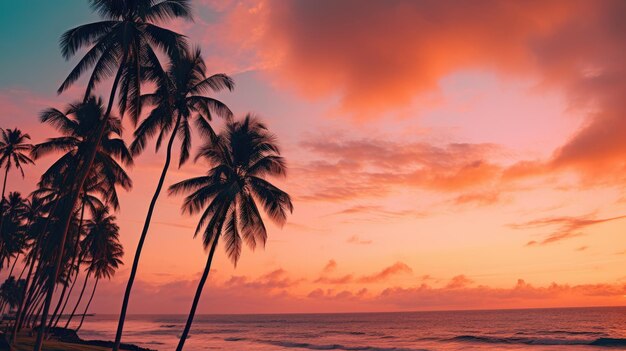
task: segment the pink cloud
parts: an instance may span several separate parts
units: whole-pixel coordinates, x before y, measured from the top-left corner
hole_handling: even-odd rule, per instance
[[[350,237],[349,237],[346,242],[351,244],[368,245],[373,243],[373,241],[371,240],[361,239],[358,235],[354,235]]]
[[[554,226],[558,228],[551,234],[550,234],[543,239],[538,241],[534,240],[527,243],[526,246],[543,245],[554,243],[563,240],[582,235],[582,230],[590,226],[607,222],[619,220],[626,218],[626,216],[621,216],[599,219],[592,218],[591,214],[586,216],[576,217],[551,217],[534,220],[524,223],[510,225],[516,229],[522,229],[548,227]]]
[[[317,186],[312,186],[313,192],[298,196],[302,200],[322,200],[331,201],[344,200],[360,197],[377,197],[388,194],[392,189],[410,187],[445,192],[454,192],[463,190],[474,189],[480,186],[494,186],[498,181],[503,167],[487,160],[500,154],[500,148],[492,144],[469,144],[453,143],[441,146],[418,142],[403,143],[376,139],[348,140],[320,138],[303,142],[302,145],[314,155],[323,158],[323,161],[312,161],[294,170],[294,176],[307,179]],[[358,205],[343,210],[335,214],[352,214],[366,212],[389,216],[421,215],[413,211],[393,211],[376,206]]]
[[[472,284],[473,282],[474,281],[468,278],[464,275],[458,275],[454,277],[453,277],[450,282],[446,285],[446,289],[457,289],[464,288]]]
[[[313,98],[338,96],[341,110],[358,119],[371,119],[383,112],[409,106],[416,98],[438,90],[441,79],[458,71],[472,69],[491,71],[507,78],[532,77],[541,83],[539,89],[554,89],[565,94],[571,110],[586,113],[586,123],[559,146],[548,160],[524,161],[507,174],[514,175],[551,171],[576,170],[591,182],[606,179],[622,182],[626,163],[625,113],[626,77],[623,11],[626,5],[621,1],[566,0],[510,2],[483,0],[468,2],[394,0],[390,2],[368,1],[288,1],[242,1],[230,11],[224,23],[232,37],[226,41],[248,52],[261,63],[271,79],[295,87],[305,95]],[[488,162],[477,163],[432,181],[430,185],[448,188],[464,184],[466,179],[478,179],[495,170]],[[329,188],[330,196],[349,197],[360,191],[375,192],[352,183],[349,188]],[[362,152],[377,152],[375,148],[361,147]],[[416,177],[423,182],[423,174]]]
[[[328,261],[328,262],[324,267],[322,271],[325,273],[329,273],[334,271],[337,267],[337,262],[333,259],[332,259]]]
[[[370,275],[364,276],[358,279],[358,282],[363,283],[371,283],[383,281],[395,275],[412,273],[413,271],[409,266],[402,262],[397,262],[392,265],[385,268],[381,271],[377,273]]]

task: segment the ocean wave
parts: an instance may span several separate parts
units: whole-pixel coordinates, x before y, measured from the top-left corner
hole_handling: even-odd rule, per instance
[[[599,338],[595,340],[589,345],[596,346],[617,347],[621,347],[626,346],[626,339],[622,338]]]
[[[287,348],[295,348],[313,350],[334,350],[357,351],[429,351],[424,349],[415,349],[391,347],[360,346],[349,346],[338,344],[315,344],[300,342],[281,341],[239,338],[225,338],[224,341],[247,341],[265,344]]]
[[[322,334],[333,335],[368,335],[368,333],[356,331],[340,331],[331,330],[327,331],[323,331]]]
[[[445,340],[447,341],[462,342],[490,343],[492,344],[515,344],[538,345],[580,345],[603,346],[609,347],[626,346],[626,339],[614,338],[600,338],[593,340],[569,339],[558,339],[536,338],[506,337],[492,337],[484,336],[462,335]]]
[[[548,331],[539,332],[535,331],[527,332],[524,331],[516,332],[515,335],[535,335],[539,334],[546,335],[572,335],[576,336],[581,335],[600,337],[607,335],[601,332],[585,331],[579,331],[557,330],[546,330]]]

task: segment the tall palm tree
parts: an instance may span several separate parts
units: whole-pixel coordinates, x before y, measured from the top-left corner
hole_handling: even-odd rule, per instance
[[[185,180],[170,187],[170,194],[188,193],[182,207],[184,212],[191,214],[203,212],[195,233],[203,232],[203,246],[210,249],[207,262],[196,292],[186,324],[176,351],[182,350],[190,329],[202,291],[210,270],[216,247],[220,238],[224,236],[226,253],[235,265],[240,257],[242,246],[242,238],[252,250],[259,244],[264,246],[267,238],[267,232],[256,202],[261,204],[269,218],[281,226],[286,222],[288,212],[293,212],[293,206],[289,195],[264,179],[267,176],[286,176],[286,167],[274,137],[261,122],[249,115],[239,122],[230,122],[224,131],[210,140],[200,151],[198,157],[208,161],[211,168],[206,175]]]
[[[103,208],[94,213],[93,218],[86,223],[87,234],[83,243],[84,250],[87,255],[87,261],[88,267],[87,272],[88,276],[92,274],[95,279],[93,290],[84,311],[79,325],[76,330],[77,332],[82,325],[96,290],[98,282],[101,278],[105,278],[110,279],[118,268],[122,263],[123,250],[122,246],[119,242],[119,227],[115,222],[116,218],[108,213],[107,208]]]
[[[52,108],[43,111],[40,117],[41,121],[55,127],[63,136],[50,139],[33,147],[32,154],[36,159],[54,152],[65,152],[41,177],[40,186],[49,186],[60,191],[54,198],[54,209],[61,200],[65,206],[59,207],[59,211],[51,210],[52,214],[57,214],[61,220],[61,235],[59,241],[61,249],[56,254],[52,279],[46,279],[52,285],[58,280],[67,240],[69,225],[64,222],[64,212],[70,212],[73,218],[78,211],[76,207],[77,199],[91,183],[103,183],[99,189],[101,196],[109,202],[117,203],[116,184],[129,190],[133,183],[116,159],[127,165],[132,165],[132,157],[124,142],[120,137],[122,132],[121,119],[111,116],[106,119],[102,100],[91,96],[85,101],[68,105],[65,112]],[[80,175],[81,167],[91,156],[91,150],[95,150],[95,155],[91,161],[92,165],[88,169],[87,178],[80,189],[76,191],[76,180]],[[42,326],[46,324],[54,286],[49,286],[46,292],[46,298],[42,312]],[[104,135],[98,135],[102,130]]]
[[[9,171],[13,166],[20,171],[24,178],[24,174],[23,165],[28,164],[34,164],[34,162],[27,154],[33,146],[26,141],[31,139],[30,138],[29,134],[25,134],[20,130],[16,128],[12,129],[4,129],[0,128],[0,167],[4,166],[5,170],[1,195],[0,200],[0,205],[4,202],[7,180]],[[2,230],[3,216],[3,211],[0,215],[0,233]]]
[[[25,256],[25,269],[28,265],[28,272],[25,279],[25,286],[23,290],[19,305],[13,332],[11,338],[13,343],[18,330],[19,323],[22,321],[22,314],[25,307],[26,295],[29,283],[31,279],[37,258],[37,253],[39,250],[40,241],[35,233],[39,223],[43,221],[45,217],[45,207],[43,202],[38,198],[32,195],[25,202],[24,218],[27,220],[28,226],[26,233],[27,239],[30,243],[29,251]]]
[[[128,108],[134,121],[138,118],[140,111],[139,98],[142,78],[146,78],[142,72],[142,66],[155,66],[160,64],[153,47],[161,48],[170,58],[178,55],[179,50],[186,47],[184,37],[157,24],[172,18],[192,18],[188,0],[131,0],[127,1],[111,0],[91,0],[91,6],[105,20],[79,26],[64,33],[61,39],[61,47],[64,58],[69,59],[84,47],[89,49],[59,88],[59,93],[64,91],[77,81],[83,73],[92,68],[85,95],[85,100],[89,97],[96,85],[114,75],[110,96],[104,116],[105,120],[109,118],[119,85],[119,113],[123,116]],[[79,193],[93,164],[100,141],[105,132],[103,124],[96,134],[95,142],[77,175],[74,185],[71,207],[77,202]],[[63,225],[60,248],[63,248],[72,216],[71,211],[67,211],[63,216]],[[48,292],[42,315],[42,320],[46,319],[52,297],[52,292]],[[34,351],[41,351],[43,337],[43,331],[39,331]],[[58,277],[61,262],[57,260],[54,273]],[[119,340],[114,348],[119,349]],[[121,339],[121,334],[116,338]]]
[[[135,139],[131,145],[132,154],[138,154],[144,149],[148,139],[158,134],[156,148],[157,152],[164,136],[171,132],[166,149],[165,162],[156,188],[151,200],[135,254],[121,309],[118,333],[122,330],[132,289],[145,239],[147,235],[155,206],[161,191],[171,162],[172,150],[176,137],[180,138],[181,144],[179,162],[179,167],[188,160],[191,146],[191,124],[194,117],[201,133],[213,133],[208,121],[212,119],[212,113],[228,119],[232,118],[232,113],[228,107],[220,101],[204,95],[210,91],[216,92],[225,89],[231,90],[235,87],[232,79],[224,74],[217,74],[207,77],[205,63],[198,48],[191,52],[186,52],[178,58],[174,58],[165,72],[155,72],[154,76],[161,77],[155,93],[143,95],[141,101],[153,105],[153,109],[148,116],[144,119],[135,132]]]

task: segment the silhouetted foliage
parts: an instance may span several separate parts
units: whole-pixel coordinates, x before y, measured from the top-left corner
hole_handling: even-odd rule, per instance
[[[206,175],[185,180],[170,186],[170,194],[188,193],[182,207],[184,212],[191,214],[202,213],[195,234],[202,232],[204,248],[209,250],[209,257],[198,287],[185,328],[181,336],[177,350],[182,350],[193,320],[199,299],[208,275],[217,244],[220,238],[224,237],[226,253],[235,265],[240,257],[243,240],[253,251],[259,244],[265,246],[267,238],[267,231],[259,210],[258,202],[271,220],[281,226],[286,222],[287,214],[293,211],[293,206],[289,195],[266,180],[266,176],[286,176],[286,166],[276,143],[276,139],[257,118],[248,115],[241,121],[227,123],[225,131],[213,137],[201,148],[197,158],[208,161],[210,168]]]

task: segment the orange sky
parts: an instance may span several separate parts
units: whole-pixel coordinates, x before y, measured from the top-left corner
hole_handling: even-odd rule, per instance
[[[236,270],[220,250],[201,303],[200,313],[309,312],[626,305],[626,179],[626,89],[626,3],[622,1],[356,1],[201,1],[195,2],[196,22],[173,24],[203,48],[210,71],[231,73],[237,84],[235,92],[218,96],[239,116],[252,110],[265,120],[279,138],[290,168],[288,179],[277,182],[294,197],[295,210],[284,229],[271,226],[266,250],[245,251]],[[200,241],[192,238],[197,218],[180,215],[181,197],[161,196],[143,255],[130,307],[130,313],[186,313],[206,256]],[[101,283],[92,309],[97,313],[117,313],[144,215],[163,160],[149,148],[132,168],[134,191],[122,195],[119,219],[127,263],[110,283]],[[48,138],[51,129],[37,124],[37,112],[50,105],[60,107],[82,88],[60,97],[30,84],[0,84],[1,127],[19,127],[32,135],[35,142]],[[25,180],[12,173],[8,188],[29,192],[51,157],[28,169]],[[205,172],[207,166],[199,163],[170,171],[167,184]],[[50,73],[47,79],[57,85],[72,65],[64,62],[64,70]],[[63,60],[57,51],[43,57],[56,65]],[[129,123],[125,137],[129,141],[132,127]],[[61,33],[49,33],[54,41]]]

